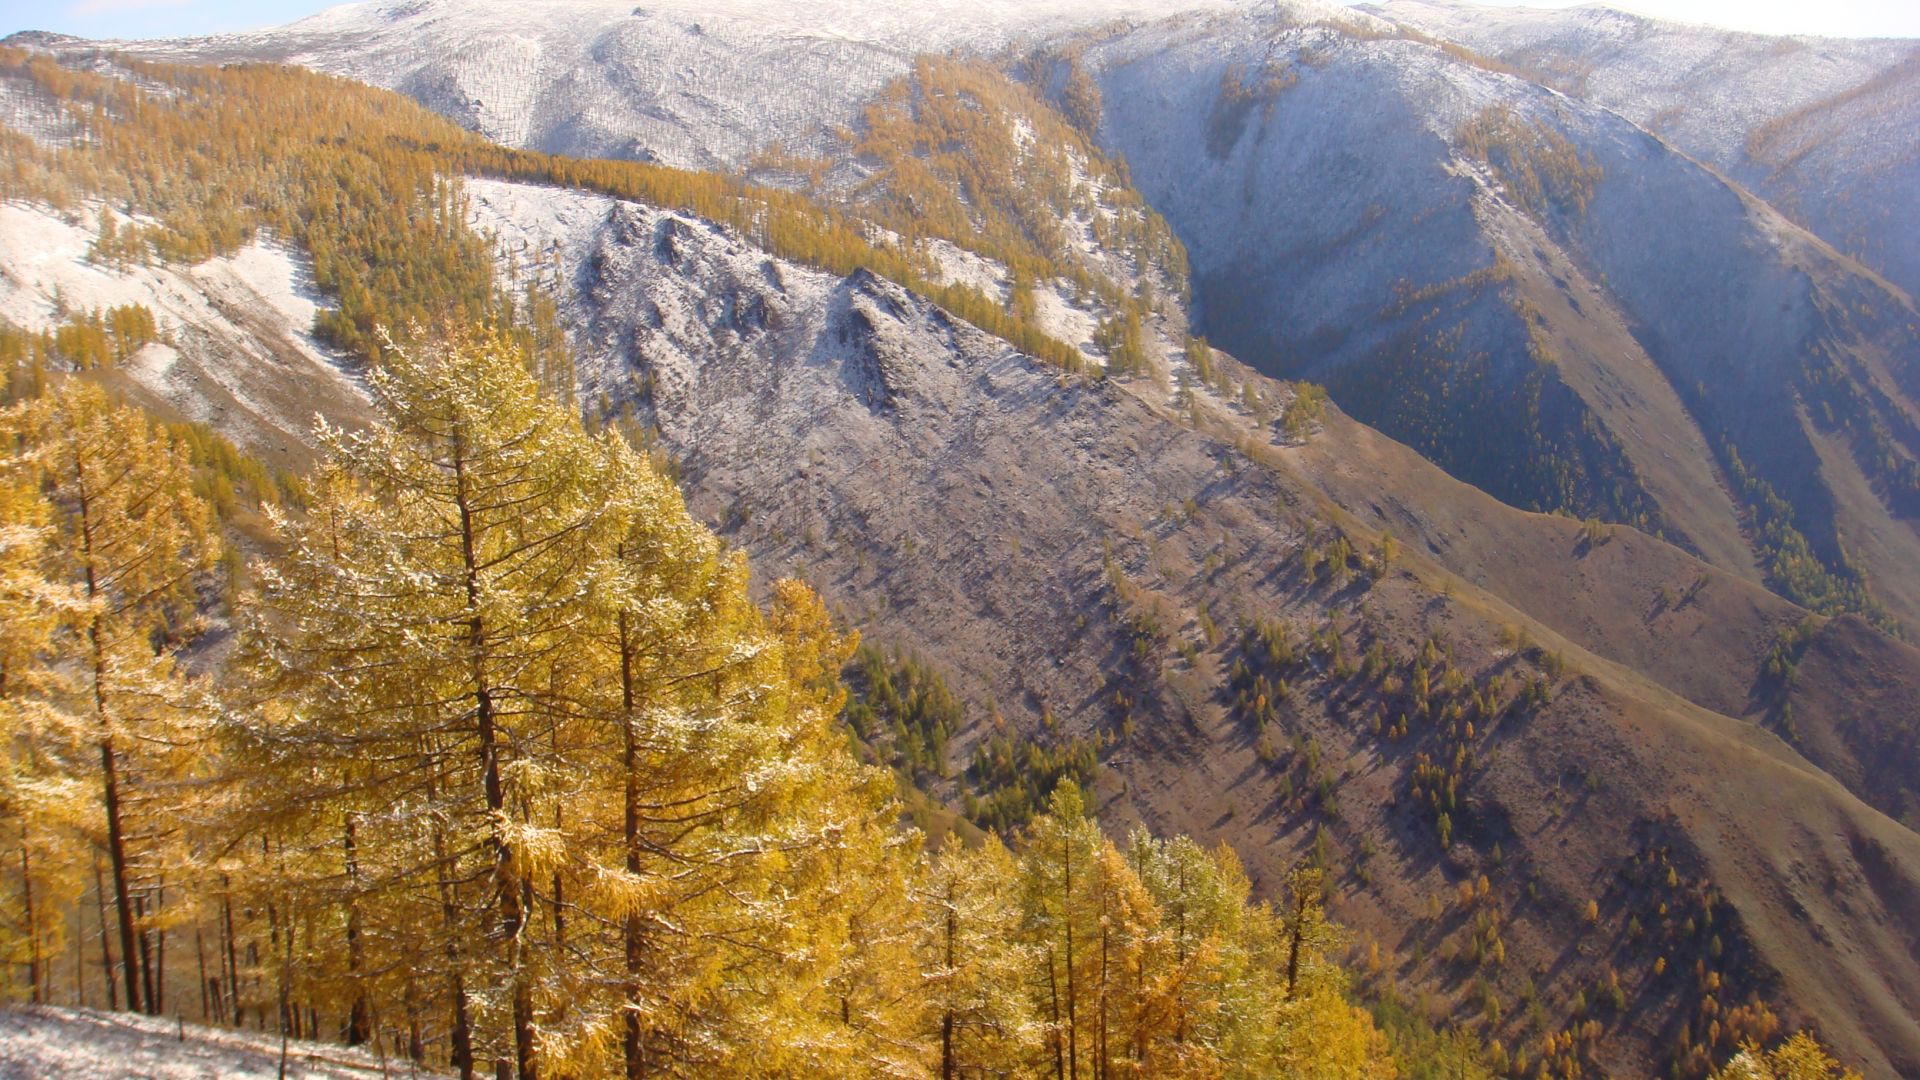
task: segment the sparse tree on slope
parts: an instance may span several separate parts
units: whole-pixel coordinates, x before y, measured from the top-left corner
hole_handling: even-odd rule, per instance
[[[1841,1065],[1807,1032],[1799,1032],[1768,1052],[1750,1044],[1712,1076],[1712,1080],[1860,1080],[1860,1074]]]

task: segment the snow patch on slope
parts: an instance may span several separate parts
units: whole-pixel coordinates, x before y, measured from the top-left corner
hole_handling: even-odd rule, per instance
[[[313,321],[322,304],[305,254],[269,238],[258,238],[236,252],[189,267],[162,265],[110,267],[89,260],[98,206],[68,216],[40,204],[0,203],[0,249],[10,256],[0,263],[0,317],[31,331],[51,330],[76,312],[139,304],[151,310],[165,341],[151,345],[119,371],[146,397],[189,419],[217,425],[248,449],[273,451],[273,464],[297,463],[318,404],[337,406],[323,411],[353,415],[365,394],[341,360],[312,336]]]
[[[925,241],[925,249],[932,259],[941,284],[956,284],[971,287],[990,297],[1005,298],[1008,285],[1006,269],[1001,263],[981,256],[943,239],[933,238]]]
[[[1098,321],[1095,314],[1076,304],[1064,286],[1057,286],[1034,289],[1035,311],[1040,327],[1049,335],[1078,349],[1090,356],[1094,355],[1093,339]]]

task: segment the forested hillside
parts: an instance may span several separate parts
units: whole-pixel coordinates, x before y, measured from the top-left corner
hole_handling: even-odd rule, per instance
[[[1518,1076],[1827,1074],[1804,1029],[1878,1071],[1916,1060],[1910,933],[1920,841],[1877,809],[1915,806],[1897,719],[1850,728],[1845,706],[1861,679],[1920,673],[1913,651],[1856,620],[1825,620],[1632,528],[1513,512],[1345,417],[1316,387],[1276,383],[1184,334],[1182,247],[1059,104],[1098,108],[1064,57],[1028,56],[1036,89],[985,63],[927,60],[892,85],[849,136],[858,178],[795,152],[761,157],[755,178],[804,173],[806,194],[643,163],[568,159],[490,145],[395,95],[289,68],[166,66],[74,48],[0,52],[6,210],[94,232],[87,267],[132,278],[281,244],[312,266],[315,338],[339,374],[298,470],[269,464],[142,389],[162,348],[268,375],[137,305],[72,309],[23,271],[2,283],[25,324],[5,329],[4,813],[0,938],[21,998],[139,1009],[359,1044],[459,1071],[586,1075]]]
[[[14,52],[8,70],[85,134],[46,146],[10,131],[8,194],[62,206],[106,196],[96,257],[112,263],[201,260],[267,230],[297,238],[336,303],[315,330],[358,361],[373,407],[369,427],[319,430],[319,470],[298,481],[271,481],[232,448],[157,426],[85,377],[123,362],[157,331],[141,312],[78,317],[73,333],[11,333],[6,446],[6,814],[19,827],[5,947],[26,998],[86,1002],[365,1044],[472,1075],[505,1060],[520,1075],[1040,1074],[1063,1062],[1076,1075],[1264,1075],[1287,1070],[1390,1074],[1395,1051],[1348,994],[1341,936],[1322,914],[1323,880],[1304,870],[1277,909],[1255,900],[1232,852],[1137,832],[1122,846],[1102,837],[1073,783],[1029,789],[1014,852],[991,835],[933,850],[900,817],[890,773],[856,763],[838,677],[854,646],[803,584],[778,582],[764,608],[747,597],[745,563],[687,517],[673,488],[615,428],[591,435],[572,409],[567,348],[536,301],[500,292],[436,171],[446,164],[603,186],[758,226],[775,247],[828,264],[857,257],[914,281],[910,263],[877,252],[805,205],[666,170],[568,163],[491,150],[394,99],[359,96],[353,142],[326,137],[355,91],[296,71],[133,70],[175,89],[163,107],[128,80],[78,74]],[[217,510],[236,482],[267,525],[238,533]],[[278,147],[249,147],[254,109],[283,117]],[[398,346],[383,334],[430,320],[444,332]],[[1410,1041],[1401,1054],[1472,1060],[1472,1046],[1426,1051]]]
[[[5,413],[7,502],[5,803],[21,872],[8,878],[8,957],[26,968],[17,989],[39,1002],[68,992],[129,1009],[341,1037],[471,1073],[510,1058],[518,1075],[1034,1074],[1063,1059],[1075,1075],[1391,1075],[1388,1041],[1347,997],[1339,934],[1322,915],[1322,877],[1303,869],[1277,910],[1256,902],[1232,852],[1137,833],[1122,847],[1102,837],[1077,787],[1062,783],[1012,853],[996,839],[931,852],[896,820],[892,780],[849,756],[838,671],[853,649],[806,586],[781,581],[764,609],[747,599],[744,563],[688,518],[674,490],[618,434],[591,435],[526,372],[531,357],[504,336],[455,331],[447,341],[390,348],[369,376],[377,420],[362,432],[322,431],[323,459],[298,517],[271,510],[277,556],[255,562],[233,657],[211,682],[184,666],[200,599],[220,587],[213,509],[193,491],[187,447],[76,377]],[[89,887],[116,924],[85,960]]]

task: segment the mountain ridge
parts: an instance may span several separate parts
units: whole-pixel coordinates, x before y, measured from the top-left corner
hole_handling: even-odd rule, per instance
[[[1875,612],[1885,625],[1920,620],[1920,587],[1907,569],[1920,555],[1906,489],[1920,483],[1920,435],[1893,359],[1914,352],[1910,299],[1841,253],[1826,261],[1764,254],[1794,229],[1757,201],[1699,145],[1664,154],[1633,148],[1634,120],[1533,82],[1530,68],[1364,12],[1328,4],[1200,4],[1149,14],[1123,2],[1068,17],[1064,6],[1023,15],[1000,9],[919,39],[922,46],[1028,55],[1027,77],[1058,103],[1076,78],[1081,108],[1109,114],[1102,144],[1197,256],[1195,326],[1270,374],[1324,380],[1351,410],[1511,504],[1643,525],[1816,608]],[[555,150],[728,166],[762,155],[845,156],[863,102],[913,67],[909,53],[869,50],[945,17],[937,9],[880,21],[850,37],[831,30],[863,10],[858,3],[797,17],[749,4],[707,8],[720,23],[681,25],[694,3],[628,11],[586,2],[539,32],[570,46],[528,68],[474,70],[472,88],[446,66],[511,25],[486,4],[448,3],[342,8],[312,24],[353,41],[303,61],[396,87],[494,137]],[[150,54],[221,59],[285,54],[303,38],[289,28],[209,42],[147,44]],[[1720,267],[1742,268],[1709,315],[1673,305],[1675,267],[1710,279]],[[1130,57],[1165,58],[1181,48],[1234,55],[1239,81],[1163,65],[1147,77]],[[648,83],[633,72],[684,72],[688,63],[732,89],[682,107],[663,97],[679,78]],[[1275,170],[1322,200],[1337,191],[1345,205],[1270,197],[1223,224],[1218,211],[1274,190],[1253,178]],[[1831,42],[1861,72],[1898,54],[1883,43]],[[1813,312],[1802,272],[1851,294]],[[1661,40],[1693,41],[1682,28],[1609,15]],[[1746,354],[1765,358],[1771,398],[1749,391]],[[1215,249],[1240,240],[1266,262],[1241,266]],[[1316,146],[1282,161],[1260,147],[1274,124],[1279,146]],[[726,96],[743,91],[783,99],[770,113]],[[774,69],[811,87],[792,93],[764,80]],[[1649,191],[1650,169],[1664,164],[1671,195]],[[1521,246],[1502,238],[1539,228],[1551,242]],[[1593,172],[1553,177],[1555,154]],[[1343,111],[1364,95],[1372,119],[1361,125]],[[515,111],[509,131],[472,108]],[[634,30],[633,20],[682,19],[656,33]],[[1323,171],[1341,160],[1359,171],[1351,184]],[[1189,102],[1176,116],[1161,106],[1172,93]],[[1559,302],[1571,286],[1587,298],[1571,306]],[[581,51],[584,39],[627,43]],[[1525,194],[1542,180],[1568,188]],[[1787,447],[1770,436],[1800,428]],[[1667,273],[1659,287],[1625,291]],[[1419,394],[1388,393],[1411,380]]]

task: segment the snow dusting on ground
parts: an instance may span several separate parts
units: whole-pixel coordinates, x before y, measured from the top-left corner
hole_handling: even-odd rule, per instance
[[[981,256],[943,239],[934,238],[925,242],[928,253],[932,256],[942,283],[969,286],[990,297],[1005,298],[1007,285],[1005,267],[998,262]]]
[[[282,1047],[278,1037],[267,1033],[221,1030],[159,1018],[84,1009],[45,1007],[0,1007],[0,1080],[185,1080],[278,1078]],[[291,1041],[287,1047],[287,1076],[311,1080],[334,1080],[443,1075],[411,1069],[406,1061],[385,1060],[374,1054],[321,1043]]]

